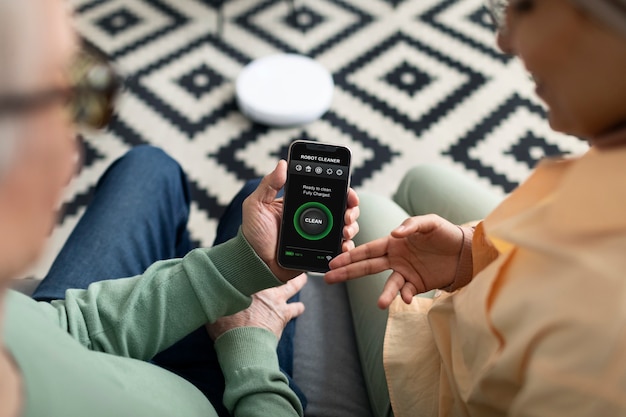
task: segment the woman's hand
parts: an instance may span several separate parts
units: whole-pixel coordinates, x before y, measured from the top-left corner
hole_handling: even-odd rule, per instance
[[[205,326],[210,336],[214,341],[220,336],[229,330],[242,327],[255,327],[267,329],[275,334],[279,340],[285,327],[290,320],[301,315],[305,308],[302,302],[287,303],[288,300],[303,288],[307,281],[307,274],[301,274],[295,278],[280,286],[264,290],[252,295],[252,303],[248,308],[233,315],[221,318]]]
[[[285,183],[287,174],[287,163],[281,159],[273,172],[264,177],[258,187],[243,203],[243,216],[242,231],[244,236],[258,255],[268,266],[277,278],[284,282],[299,274],[298,271],[284,269],[278,265],[276,258],[279,231],[283,209],[283,200],[275,198]],[[359,201],[356,192],[350,188],[348,193],[347,206],[344,218],[343,236],[345,240],[341,246],[344,251],[354,248],[353,238],[359,230],[357,220],[359,213],[358,205]]]
[[[338,256],[330,262],[331,271],[325,274],[326,283],[335,283],[357,278],[391,269],[393,270],[386,283],[378,302],[379,308],[387,308],[400,290],[403,301],[410,303],[414,295],[447,286],[454,280],[460,253],[463,245],[463,233],[459,227],[436,215],[414,216],[406,220],[388,236],[362,245]]]

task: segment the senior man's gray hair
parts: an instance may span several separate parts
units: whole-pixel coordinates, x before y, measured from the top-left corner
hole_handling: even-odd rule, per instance
[[[31,93],[35,84],[42,75],[42,52],[46,46],[42,44],[44,38],[42,34],[46,29],[44,16],[39,4],[41,0],[0,0],[0,98],[9,94]],[[12,159],[16,145],[22,131],[22,118],[18,116],[5,114],[0,116],[0,176],[4,173]]]

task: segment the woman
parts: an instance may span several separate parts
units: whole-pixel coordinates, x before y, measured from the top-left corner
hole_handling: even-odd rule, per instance
[[[305,279],[276,265],[275,255],[282,205],[276,197],[286,178],[286,163],[281,161],[244,202],[231,210],[243,210],[243,224],[235,237],[213,248],[190,250],[186,226],[190,200],[180,167],[160,150],[147,147],[136,148],[111,166],[99,182],[95,198],[35,296],[41,303],[8,289],[11,279],[24,272],[39,255],[56,218],[54,212],[76,164],[75,122],[101,128],[109,115],[114,82],[104,65],[78,55],[77,43],[70,24],[64,0],[0,0],[0,287],[0,416],[217,416],[216,407],[207,400],[203,385],[211,375],[191,375],[175,367],[186,366],[196,371],[207,359],[197,350],[214,346],[225,380],[224,402],[230,415],[287,416],[302,415],[302,404],[279,367],[276,347],[287,321],[303,312],[302,304],[285,302],[304,285]],[[356,194],[349,192],[344,231],[346,250],[356,230]],[[196,328],[206,344],[184,343]],[[168,354],[179,342],[181,351]],[[131,278],[106,280],[141,273]]]
[[[498,199],[437,167],[420,167],[407,175],[395,197],[402,209],[374,196],[361,195],[362,229],[359,240],[378,238],[334,259],[325,280],[332,283],[370,275],[348,284],[364,367],[370,381],[370,395],[377,415],[503,416],[626,416],[626,278],[626,191],[626,0],[513,0],[488,2],[498,28],[498,43],[505,52],[518,55],[535,81],[537,94],[548,105],[550,125],[556,130],[587,138],[592,148],[577,158],[543,161],[528,180],[494,209]],[[381,210],[390,216],[411,216],[387,236],[392,218],[378,228]],[[384,312],[374,316],[371,308],[380,292],[378,307],[390,307],[389,320]],[[385,333],[384,357],[373,341]],[[413,296],[438,288],[433,300]],[[475,228],[456,225],[485,217]],[[378,323],[378,331],[368,331],[364,323]]]

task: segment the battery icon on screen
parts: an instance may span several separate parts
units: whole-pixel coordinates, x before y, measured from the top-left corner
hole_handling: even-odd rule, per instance
[[[293,256],[295,255],[293,251],[286,251],[285,254],[287,256]]]

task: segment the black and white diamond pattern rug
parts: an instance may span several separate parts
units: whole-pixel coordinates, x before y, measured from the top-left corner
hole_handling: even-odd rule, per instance
[[[577,139],[550,132],[544,110],[534,98],[533,88],[519,62],[496,51],[494,35],[481,0],[196,0],[74,0],[77,30],[88,43],[103,51],[128,78],[115,121],[107,132],[86,138],[86,165],[67,191],[64,214],[53,234],[47,255],[32,275],[43,276],[57,251],[83,212],[98,177],[113,160],[135,145],[149,143],[163,148],[179,162],[189,175],[193,193],[190,227],[193,239],[203,245],[211,245],[220,214],[244,181],[270,171],[293,139],[303,138],[347,144],[354,153],[353,187],[390,195],[404,173],[419,162],[449,165],[504,195],[526,177],[538,159],[546,155],[581,152],[587,147]],[[239,113],[234,96],[234,81],[243,67],[255,58],[284,51],[310,55],[332,72],[336,86],[332,108],[320,120],[299,128],[275,129],[252,123]]]

